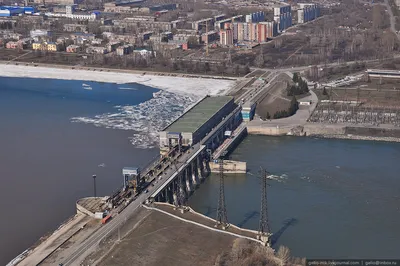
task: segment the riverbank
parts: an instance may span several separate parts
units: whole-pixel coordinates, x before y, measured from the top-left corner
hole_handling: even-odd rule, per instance
[[[0,76],[9,77],[42,78],[70,80],[78,80],[104,82],[115,83],[119,84],[136,83],[160,89],[178,93],[185,93],[200,96],[207,94],[212,95],[218,95],[225,94],[233,85],[236,78],[224,79],[211,76],[189,75],[183,75],[153,72],[99,68],[93,68],[73,67],[60,65],[38,64],[6,64],[6,62],[0,62]]]
[[[327,124],[311,123],[307,123],[304,127],[300,127],[290,133],[293,135],[325,138],[338,139],[364,140],[375,141],[396,142],[400,142],[400,128],[392,125],[382,125],[378,126],[366,125],[342,124]]]

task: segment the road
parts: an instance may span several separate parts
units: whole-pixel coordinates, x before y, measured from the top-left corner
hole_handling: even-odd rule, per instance
[[[400,58],[400,54],[397,54],[392,56],[394,57],[382,59],[374,59],[366,60],[354,61],[342,62],[338,62],[323,64],[315,65],[319,68],[329,67],[334,66],[339,66],[343,64],[347,65],[357,63],[370,63],[383,61],[397,59],[395,58]],[[299,72],[304,71],[311,67],[311,65],[309,66],[290,67],[282,68],[258,68],[252,67],[250,68],[252,71],[257,70],[271,71],[282,72],[286,72],[288,71],[293,73],[294,72]],[[399,38],[399,34],[396,34],[398,37]]]
[[[148,193],[142,193],[119,214],[116,214],[108,223],[104,225],[79,245],[76,245],[72,252],[62,263],[62,265],[79,265],[82,260],[93,251],[93,248],[98,245],[101,240],[124,223],[127,219],[131,218],[146,199],[150,197],[151,193],[161,187],[174,173],[175,169],[170,167],[166,170],[165,174],[161,178],[161,180],[157,180],[154,182],[154,186],[149,185],[148,189]],[[182,166],[193,154],[199,150],[201,144],[197,144],[192,147],[194,148],[189,150],[189,153],[185,152],[179,159],[179,163],[177,165],[178,168]]]

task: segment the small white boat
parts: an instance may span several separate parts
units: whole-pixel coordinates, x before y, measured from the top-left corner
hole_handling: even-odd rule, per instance
[[[88,90],[92,90],[92,87],[90,87],[84,86],[83,89]]]

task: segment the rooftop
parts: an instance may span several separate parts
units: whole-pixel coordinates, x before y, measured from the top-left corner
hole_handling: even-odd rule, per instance
[[[197,130],[205,123],[216,113],[230,101],[234,98],[233,97],[227,96],[220,96],[210,97],[208,96],[198,103],[188,111],[185,113],[170,125],[163,131],[176,132],[194,132]]]

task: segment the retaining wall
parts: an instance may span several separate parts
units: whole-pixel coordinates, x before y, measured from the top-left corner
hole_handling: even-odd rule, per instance
[[[286,135],[290,132],[291,128],[289,127],[280,127],[264,125],[261,126],[247,125],[247,130],[248,134],[261,135],[268,135],[275,136]]]
[[[247,169],[247,163],[238,161],[224,160],[224,171],[226,174],[231,173],[246,173]],[[219,165],[220,164],[212,162],[209,162],[210,168],[212,173],[216,173],[219,172]]]

